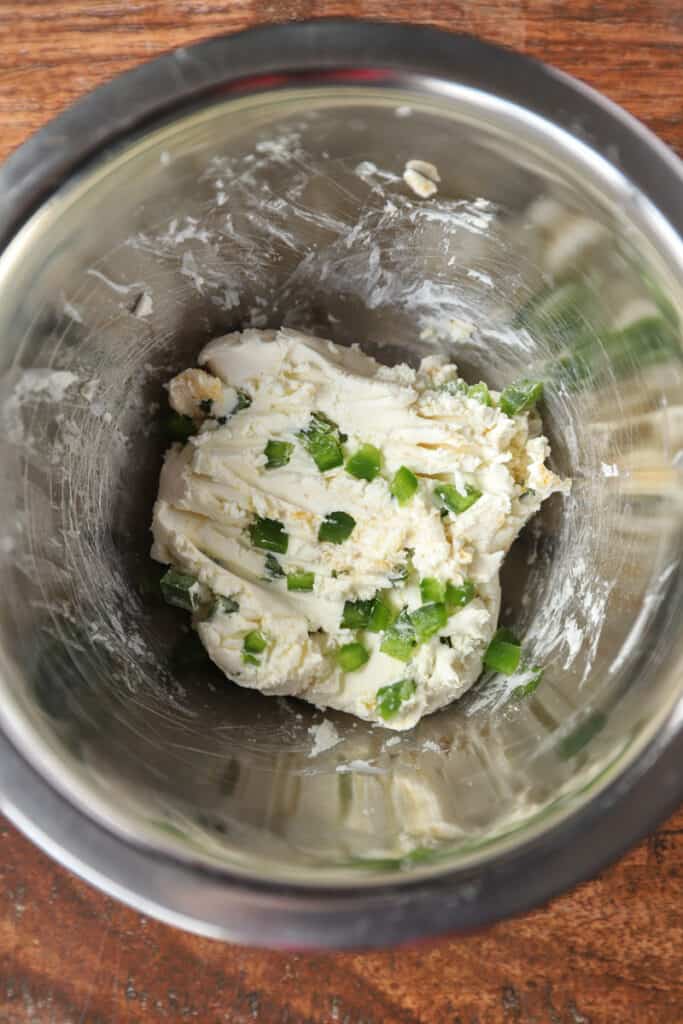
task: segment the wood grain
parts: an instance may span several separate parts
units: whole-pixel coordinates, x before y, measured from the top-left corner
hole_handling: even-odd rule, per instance
[[[683,982],[679,973],[683,943],[683,813],[603,875],[540,910],[476,936],[375,954],[291,954],[251,950],[193,937],[146,918],[95,891],[60,868],[11,829],[0,832],[0,1023],[7,1024],[145,1024],[149,1022],[195,1020],[205,1024],[520,1024],[672,1024],[683,1021]]]
[[[376,954],[307,955],[261,952],[199,939],[145,918],[97,892],[58,867],[8,826],[0,834],[0,1024],[145,1024],[149,1022],[194,1020],[204,1024],[499,1024],[680,1024],[683,1020],[683,984],[680,971],[683,936],[683,816],[683,812],[600,877],[538,911],[474,937]],[[348,15],[418,21],[474,33],[537,56],[588,82],[634,113],[683,154],[683,3],[679,0],[425,0],[233,0],[206,2],[151,0],[0,0],[0,159],[86,90],[167,49],[258,23],[324,15]]]

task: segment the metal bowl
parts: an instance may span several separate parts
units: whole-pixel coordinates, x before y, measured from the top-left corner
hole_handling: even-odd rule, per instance
[[[30,140],[0,170],[2,398],[0,784],[3,813],[62,863],[145,912],[205,934],[272,946],[372,946],[474,927],[530,907],[595,871],[671,809],[681,796],[682,655],[683,387],[679,325],[683,308],[682,173],[676,158],[634,120],[580,84],[532,61],[472,40],[412,26],[324,20],[256,30],[173,52],[97,90]],[[323,716],[310,706],[243,691],[193,659],[182,616],[156,603],[148,558],[150,515],[164,443],[156,414],[164,380],[191,362],[206,339],[241,326],[285,323],[363,346],[388,363],[446,350],[468,376],[500,385],[523,373],[546,380],[544,416],[557,468],[574,479],[570,497],[554,499],[514,546],[504,577],[504,612],[546,674],[534,694],[495,678],[391,744],[389,732],[332,714],[341,742],[313,757],[311,729]],[[435,162],[441,173],[439,193],[426,202],[408,192],[400,173],[411,157]]]

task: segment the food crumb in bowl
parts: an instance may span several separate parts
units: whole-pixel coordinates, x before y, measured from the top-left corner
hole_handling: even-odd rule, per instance
[[[64,300],[63,305],[64,314],[73,321],[78,324],[83,324],[83,318],[80,312],[73,304],[66,300]]]
[[[423,742],[422,747],[422,752],[432,752],[441,753],[441,749],[438,743],[430,739],[428,739]]]
[[[438,170],[435,165],[429,162],[417,159],[411,159],[406,163],[403,175],[404,181],[414,193],[422,198],[429,198],[436,193],[441,180]]]
[[[100,378],[96,377],[93,377],[83,385],[80,391],[81,396],[89,403],[93,401],[98,390],[101,384]]]
[[[321,753],[332,748],[340,742],[341,738],[335,726],[326,718],[322,722],[314,724],[308,729],[308,733],[311,737],[313,741],[313,746],[307,757],[312,758],[317,756]]]
[[[143,291],[135,301],[131,310],[133,315],[141,319],[152,315],[154,311],[154,306],[151,294],[147,291]]]
[[[386,770],[374,765],[367,761],[359,759],[357,759],[337,765],[336,770],[337,774],[381,775],[386,774]]]

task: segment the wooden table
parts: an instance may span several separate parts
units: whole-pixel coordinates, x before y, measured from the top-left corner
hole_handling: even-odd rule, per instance
[[[307,955],[253,951],[193,937],[152,921],[98,893],[51,862],[8,825],[0,833],[0,1024],[122,1024],[193,1020],[203,1024],[418,1024],[532,1024],[675,1024],[683,1021],[683,811],[601,877],[520,920],[501,924],[478,936],[396,951],[369,954]],[[538,56],[594,85],[633,112],[683,155],[683,0],[381,0],[6,0],[0,0],[0,158],[82,93],[125,69],[176,45],[266,21],[344,14],[377,18],[410,19],[474,33]]]

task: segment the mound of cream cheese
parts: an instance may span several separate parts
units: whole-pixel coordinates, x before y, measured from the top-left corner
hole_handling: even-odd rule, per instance
[[[445,358],[430,356],[415,370],[406,365],[383,366],[359,350],[285,329],[236,333],[211,341],[198,356],[201,369],[185,370],[168,384],[170,404],[194,432],[185,443],[175,443],[166,454],[153,516],[153,558],[172,567],[170,584],[193,615],[194,625],[211,659],[233,682],[270,694],[290,695],[402,731],[463,694],[480,676],[484,654],[497,626],[500,600],[499,570],[515,536],[548,495],[567,486],[544,465],[550,449],[536,413],[506,414],[499,406],[500,396],[483,385],[468,388]]]

